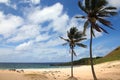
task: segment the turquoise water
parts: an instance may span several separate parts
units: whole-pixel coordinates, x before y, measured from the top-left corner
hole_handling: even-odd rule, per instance
[[[0,63],[0,69],[36,69],[49,68],[60,68],[65,66],[53,66],[60,63]]]

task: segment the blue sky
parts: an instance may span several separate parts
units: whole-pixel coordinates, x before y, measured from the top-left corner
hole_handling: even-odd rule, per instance
[[[70,1],[64,0],[0,0],[0,62],[63,62],[70,61],[69,47],[60,45],[65,42],[58,37],[60,36],[67,37],[66,35],[66,31],[70,29],[70,27],[75,26],[80,30],[82,30],[84,21],[83,19],[78,20],[73,17],[76,15],[80,15],[84,14],[79,8],[77,4],[77,0],[68,0]],[[119,23],[120,17],[119,12],[120,14],[120,2],[117,1],[119,0],[109,0],[109,4],[118,8],[118,15],[110,18],[108,19],[112,22],[113,26],[116,30],[112,30],[106,27],[103,27],[110,33],[108,34],[100,33],[96,32],[96,38],[94,38],[93,43],[93,56],[103,56],[120,45],[120,27]],[[76,48],[77,57],[74,57],[75,60],[86,57],[89,57],[89,47],[86,49],[80,48]],[[87,31],[87,40],[82,43],[89,45],[89,28]]]

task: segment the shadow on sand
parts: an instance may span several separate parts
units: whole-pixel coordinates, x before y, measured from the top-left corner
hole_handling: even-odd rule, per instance
[[[75,77],[70,77],[65,80],[79,80]]]

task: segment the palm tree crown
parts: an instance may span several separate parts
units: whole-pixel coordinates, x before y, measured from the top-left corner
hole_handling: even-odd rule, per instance
[[[74,49],[74,48],[76,45],[80,47],[86,48],[87,46],[81,43],[78,43],[81,41],[86,39],[87,38],[83,38],[83,36],[82,32],[78,31],[79,30],[75,27],[73,27],[69,29],[71,30],[69,31],[67,31],[67,35],[68,39],[66,39],[62,37],[59,37],[62,39],[66,41],[68,41],[62,45],[64,45],[69,44],[70,48],[70,49]],[[74,52],[75,57],[76,55],[76,53]]]
[[[112,29],[114,29],[110,26],[112,26],[111,22],[107,20],[103,19],[106,17],[108,17],[116,15],[118,13],[114,10],[118,9],[116,7],[108,6],[107,7],[108,2],[105,0],[85,0],[85,4],[83,5],[81,1],[78,2],[78,5],[80,9],[84,11],[87,15],[88,16],[76,16],[76,18],[82,18],[87,19],[84,25],[84,29],[83,33],[85,34],[86,29],[89,25],[90,23],[91,25],[91,27],[99,32],[102,32],[109,33],[99,25],[97,24],[100,23],[101,23],[106,26]],[[92,31],[92,35],[95,36],[93,30]]]

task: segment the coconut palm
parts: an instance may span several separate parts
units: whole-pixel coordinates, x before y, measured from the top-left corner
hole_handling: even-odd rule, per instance
[[[68,39],[66,39],[62,37],[59,37],[62,39],[66,41],[67,42],[62,45],[66,45],[69,44],[71,56],[71,77],[73,77],[73,56],[77,56],[74,50],[75,47],[77,46],[81,47],[86,48],[87,46],[81,43],[78,43],[81,41],[86,39],[87,38],[83,38],[83,36],[82,32],[78,31],[79,30],[75,27],[70,28],[70,31],[67,31],[67,35]]]
[[[100,27],[102,26],[98,24],[101,23],[103,25],[104,25],[109,28],[114,29],[110,26],[112,26],[111,22],[107,20],[106,21],[106,17],[108,17],[116,15],[118,13],[114,10],[116,10],[116,7],[108,6],[108,2],[105,0],[84,0],[85,2],[83,3],[79,0],[78,3],[79,8],[87,15],[85,16],[76,16],[76,18],[81,18],[86,19],[85,23],[84,24],[84,28],[83,33],[85,36],[86,30],[89,26],[90,28],[90,57],[91,67],[94,79],[95,80],[97,80],[97,78],[95,74],[93,63],[92,56],[92,40],[94,36],[95,38],[94,30],[95,30],[99,32],[103,32],[108,33],[103,27]]]

